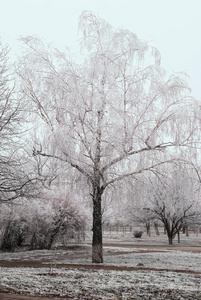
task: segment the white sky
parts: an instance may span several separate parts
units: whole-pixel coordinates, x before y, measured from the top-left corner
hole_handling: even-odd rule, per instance
[[[90,10],[97,14],[114,26],[128,29],[136,33],[138,37],[149,42],[152,45],[158,48],[162,56],[162,64],[168,72],[184,72],[188,73],[191,79],[190,84],[192,91],[192,95],[201,99],[201,0],[0,0],[0,36],[3,42],[8,43],[15,53],[19,53],[19,42],[16,40],[21,36],[32,35],[36,34],[44,39],[48,42],[53,42],[57,48],[61,49],[66,46],[73,50],[77,44],[78,36],[78,19],[83,10]]]

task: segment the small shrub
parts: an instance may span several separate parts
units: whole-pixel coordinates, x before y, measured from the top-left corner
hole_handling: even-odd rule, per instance
[[[134,230],[133,233],[134,237],[137,238],[141,238],[141,237],[143,233],[143,231],[138,230]]]

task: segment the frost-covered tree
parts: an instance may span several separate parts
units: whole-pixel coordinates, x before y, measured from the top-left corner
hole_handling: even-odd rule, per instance
[[[22,104],[16,92],[16,85],[14,75],[14,66],[9,61],[9,47],[0,41],[0,203],[7,202],[26,195],[27,196],[33,194],[35,189],[35,177],[27,153],[23,150],[24,142],[22,138],[25,128],[23,128],[24,122],[24,114]]]
[[[16,205],[1,204],[0,209],[0,249],[5,250],[14,250],[20,247],[25,247],[30,250],[41,249],[50,249],[56,243],[65,247],[70,241],[79,241],[84,238],[85,228],[87,217],[86,211],[84,210],[84,206],[81,205],[76,196],[69,191],[65,191],[60,188],[60,191],[56,190],[56,193],[53,187],[52,189],[44,190],[40,193],[40,198],[35,199],[30,202],[26,200],[22,201]]]
[[[149,173],[144,176],[144,174],[140,176],[138,176],[137,180],[135,180],[131,179],[127,184],[127,202],[124,208],[123,212],[129,222],[135,227],[146,227],[146,233],[151,236],[151,231],[150,231],[152,223],[153,223],[155,218],[152,214],[148,213],[147,206],[147,198],[148,190],[147,192],[148,183],[148,179],[150,175]]]
[[[173,239],[180,231],[184,225],[193,225],[198,222],[201,214],[200,207],[199,193],[200,187],[196,180],[196,177],[192,177],[194,171],[191,167],[191,175],[188,171],[177,166],[169,166],[169,168],[163,169],[155,176],[149,177],[149,178],[144,186],[144,197],[143,201],[139,201],[140,204],[135,212],[138,218],[158,221],[163,224],[167,233],[169,244],[173,244]]]
[[[193,118],[194,112],[194,102],[189,96],[189,89],[182,74],[174,74],[167,79],[160,63],[160,55],[157,49],[140,40],[136,35],[128,30],[121,29],[117,30],[102,19],[97,17],[93,13],[85,11],[81,16],[79,25],[82,33],[81,43],[82,57],[74,60],[68,52],[64,53],[47,46],[37,37],[27,37],[23,39],[24,53],[19,66],[23,96],[28,104],[30,111],[37,113],[41,121],[37,120],[37,128],[39,132],[36,136],[38,147],[34,148],[33,154],[57,159],[70,166],[85,179],[85,186],[90,193],[93,205],[93,226],[92,261],[96,263],[103,263],[102,242],[102,198],[106,189],[127,177],[136,176],[144,171],[153,169],[158,165],[178,159],[180,146],[187,147],[191,142],[196,126]],[[40,130],[39,123],[44,130]]]
[[[64,192],[60,187],[60,191],[53,189],[44,192],[42,201],[39,199],[35,201],[34,209],[29,209],[30,220],[29,223],[29,231],[31,236],[30,245],[31,249],[51,249],[52,245],[57,241],[64,246],[71,240],[76,241],[80,241],[84,236],[85,228],[87,217],[86,213],[81,205],[76,199],[75,195],[69,192]]]

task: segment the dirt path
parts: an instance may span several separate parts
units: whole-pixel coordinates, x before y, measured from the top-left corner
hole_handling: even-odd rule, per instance
[[[194,274],[201,274],[201,272],[190,271],[186,270],[168,269],[161,269],[153,268],[137,267],[121,266],[92,264],[87,265],[73,264],[67,263],[69,264],[59,264],[55,265],[55,268],[63,268],[70,269],[74,268],[79,269],[95,269],[127,271],[147,270],[148,271],[165,271],[185,273]],[[171,247],[159,246],[141,245],[119,244],[105,243],[104,246],[108,246],[126,248],[135,248],[135,252],[134,250],[133,253],[139,253],[162,252],[171,250],[178,251],[187,251],[201,253],[201,247],[183,247],[169,246]],[[26,260],[0,260],[0,266],[5,267],[13,268],[18,267],[43,268],[51,268],[52,266],[51,259],[52,261],[52,256],[50,255],[42,258],[42,262],[40,255],[37,260],[32,260],[28,261]],[[62,298],[54,297],[49,297],[29,296],[17,294],[13,293],[16,291],[6,288],[0,286],[0,300],[48,300],[52,299],[57,300]],[[75,254],[68,253],[54,256],[58,262],[66,258],[73,260],[77,258],[90,257],[91,253],[82,251]],[[107,252],[103,255],[117,255],[121,254],[128,253],[128,251],[119,251],[117,252]],[[139,249],[136,252],[136,248]],[[63,298],[66,299],[71,299],[69,298]]]
[[[29,296],[23,295],[13,294],[0,292],[0,300],[48,300],[52,299],[57,300],[60,298],[55,298],[39,297]],[[1,291],[1,287],[0,289]]]
[[[177,251],[181,251],[192,252],[201,253],[201,245],[199,246],[177,246],[173,245],[171,246],[155,245],[137,244],[138,245],[126,244],[120,244],[108,243],[104,243],[104,246],[109,247],[133,248],[142,249],[138,251],[140,252],[138,253],[143,253],[143,251],[149,252],[153,252],[157,250],[165,251],[164,250],[170,251],[168,250]],[[145,249],[147,250],[142,250]],[[137,253],[139,252],[134,252]],[[158,252],[160,251],[156,251]]]
[[[201,274],[201,272],[183,269],[174,269],[160,268],[156,268],[140,267],[124,266],[108,265],[96,264],[98,265],[90,264],[92,265],[88,264],[87,265],[72,263],[73,264],[67,263],[60,263],[54,266],[55,269],[70,269],[91,270],[105,270],[126,271],[138,271],[142,270],[153,271],[157,271],[176,272],[192,274]],[[25,261],[27,262],[19,261],[0,261],[0,266],[5,267],[13,268],[17,267],[22,268],[48,268],[48,269],[52,268],[52,264],[45,263],[45,264],[42,263],[38,261],[33,262]]]

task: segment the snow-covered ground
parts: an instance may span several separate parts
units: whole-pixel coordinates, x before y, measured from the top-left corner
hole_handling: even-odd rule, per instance
[[[113,245],[104,246],[105,252],[104,263],[102,269],[85,269],[84,266],[92,266],[90,257],[71,259],[65,257],[67,250],[43,251],[38,251],[11,253],[0,253],[0,260],[9,260],[32,261],[37,260],[44,261],[43,268],[12,268],[0,267],[0,286],[22,293],[30,295],[46,295],[70,299],[183,299],[201,299],[201,235],[196,236],[192,232],[189,237],[182,235],[180,244],[175,240],[174,245],[169,247],[167,243],[167,239],[164,235],[148,237],[144,235],[141,239],[134,239],[129,232],[125,235],[119,234],[104,234],[104,240],[105,244],[113,243]],[[91,251],[89,244],[90,234],[81,249],[77,248],[67,251],[73,254],[83,252],[87,253]],[[81,264],[80,268],[71,268],[67,267],[68,263]],[[103,269],[110,266],[121,266],[121,270],[106,269]],[[59,268],[60,263],[66,264],[66,267]],[[45,257],[51,257],[51,261],[45,261]],[[117,255],[117,251],[125,253]],[[62,257],[59,261],[55,257]],[[139,251],[145,251],[140,254]]]

